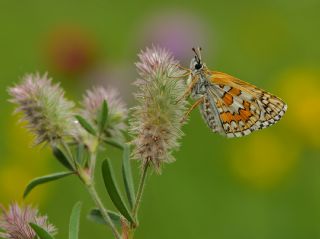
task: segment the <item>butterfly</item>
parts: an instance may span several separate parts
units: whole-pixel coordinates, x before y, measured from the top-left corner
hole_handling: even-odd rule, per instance
[[[190,69],[187,69],[189,77],[187,90],[179,100],[190,96],[196,101],[186,113],[182,121],[186,119],[193,109],[199,106],[202,117],[207,124],[213,131],[229,138],[236,137],[241,137],[249,134],[254,131],[268,127],[279,121],[287,110],[287,105],[280,98],[257,87],[225,73],[216,71],[212,71],[207,68],[206,64],[202,62],[201,56],[200,52],[202,48],[192,48],[195,55],[190,64]]]

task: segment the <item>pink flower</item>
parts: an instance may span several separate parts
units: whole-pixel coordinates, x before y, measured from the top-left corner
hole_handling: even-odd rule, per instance
[[[47,74],[41,76],[38,74],[28,74],[23,79],[21,83],[9,88],[9,93],[12,97],[11,102],[17,104],[16,112],[20,112],[24,114],[23,120],[28,121],[28,129],[37,136],[35,143],[38,144],[45,142],[53,143],[66,138],[74,138],[77,136],[77,132],[73,114],[74,103],[65,99],[64,96],[64,92],[58,84],[52,84],[51,79],[47,78]]]
[[[127,109],[125,104],[116,90],[112,88],[95,87],[91,90],[87,90],[82,103],[83,107],[82,112],[83,116],[96,126],[97,126],[97,116],[98,112],[101,108],[104,100],[107,102],[108,108],[108,119],[107,124],[104,130],[105,136],[114,138],[119,140],[123,140],[123,132],[127,127],[126,121],[127,117]]]
[[[7,239],[33,239],[36,237],[36,233],[33,230],[29,225],[29,223],[33,223],[38,225],[44,229],[49,233],[53,235],[56,234],[57,231],[55,227],[47,221],[47,216],[42,216],[38,214],[38,209],[30,207],[32,206],[21,207],[16,203],[14,203],[9,206],[8,210],[1,206],[2,210],[2,214],[0,218],[0,229],[4,232],[0,232],[0,237]]]
[[[136,83],[138,90],[135,96],[139,104],[131,110],[133,110],[132,120],[130,122],[130,130],[134,138],[132,143],[135,147],[133,154],[135,158],[142,161],[142,164],[150,163],[156,171],[160,173],[162,164],[171,162],[175,160],[172,155],[172,151],[176,150],[179,146],[178,140],[182,137],[181,125],[180,121],[185,113],[186,100],[177,101],[185,92],[185,85],[182,79],[183,72],[177,66],[178,62],[174,59],[170,53],[164,49],[157,47],[153,47],[150,49],[148,48],[139,54],[140,61],[136,65],[141,78]]]

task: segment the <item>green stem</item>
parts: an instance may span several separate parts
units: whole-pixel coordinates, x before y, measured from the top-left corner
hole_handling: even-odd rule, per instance
[[[99,196],[98,195],[96,190],[93,184],[88,184],[90,185],[86,185],[86,186],[91,197],[100,211],[105,221],[109,224],[114,235],[116,239],[121,239],[121,236],[118,231],[116,227],[108,214],[107,210],[104,206]]]
[[[128,239],[133,239],[134,237],[134,232],[136,231],[132,230],[129,230],[128,237]]]
[[[96,153],[94,152],[90,154],[90,163],[89,170],[90,176],[92,183],[94,180],[95,171],[96,161]]]
[[[71,161],[72,164],[73,162],[74,170],[79,171],[78,165],[74,158],[72,153],[68,145],[67,145],[62,139],[61,144],[65,152],[66,154],[67,152],[67,159],[68,157]]]
[[[149,163],[147,161],[143,167],[142,173],[141,175],[139,184],[138,189],[134,206],[132,212],[134,218],[137,219],[137,217],[138,212],[142,197],[146,181],[147,175],[147,171],[149,167]],[[135,220],[137,221],[139,220]]]

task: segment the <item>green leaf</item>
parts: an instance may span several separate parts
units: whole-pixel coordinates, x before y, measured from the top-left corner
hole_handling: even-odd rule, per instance
[[[57,180],[64,177],[68,176],[72,174],[74,174],[74,172],[61,172],[59,173],[58,173],[47,175],[40,177],[34,179],[30,182],[29,183],[25,189],[23,196],[24,199],[32,190],[34,188],[39,185],[56,180]]]
[[[63,152],[57,147],[52,147],[53,153],[56,159],[64,166],[68,169],[72,171],[74,171],[73,167],[72,166]]]
[[[122,150],[123,149],[124,149],[123,143],[122,145],[121,143],[116,141],[109,138],[105,138],[103,139],[104,143],[108,144]]]
[[[98,112],[97,120],[100,133],[101,131],[102,133],[106,125],[108,117],[108,106],[106,100],[104,100],[102,104],[101,108]]]
[[[125,145],[124,148],[123,154],[122,169],[122,173],[125,187],[127,196],[129,202],[130,208],[134,208],[133,207],[135,200],[135,193],[133,180],[131,167],[130,160],[130,149],[128,145]]]
[[[82,204],[81,202],[77,202],[74,206],[72,210],[71,217],[70,215],[69,232],[69,239],[78,239],[79,231],[80,215]]]
[[[51,235],[44,229],[38,225],[33,223],[29,223],[29,224],[34,231],[40,239],[53,239],[55,238]]]
[[[103,161],[102,166],[102,173],[105,186],[107,190],[112,201],[121,214],[129,221],[133,223],[134,223],[134,220],[131,214],[125,204],[120,194],[120,192],[117,186],[113,172],[109,159],[107,159]]]
[[[86,165],[85,164],[85,160],[86,161],[84,156],[85,152],[84,148],[85,148],[84,144],[80,143],[79,143],[76,148],[76,159],[78,163],[82,166]]]
[[[77,115],[75,116],[78,121],[83,128],[89,133],[95,136],[96,136],[96,132],[94,128],[92,127],[88,121],[81,116],[79,115]]]
[[[96,223],[101,224],[107,224],[109,223],[105,221],[99,209],[92,209],[88,215],[88,219]],[[120,215],[118,213],[111,211],[108,210],[108,214],[115,226],[121,226],[121,222]]]

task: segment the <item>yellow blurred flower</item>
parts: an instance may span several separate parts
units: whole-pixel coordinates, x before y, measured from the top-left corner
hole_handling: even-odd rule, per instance
[[[267,189],[275,186],[282,182],[295,165],[299,155],[299,147],[294,146],[284,138],[266,131],[262,132],[259,134],[255,134],[250,137],[245,138],[233,142],[231,146],[233,149],[231,152],[230,159],[231,167],[236,177],[241,180],[257,188]]]
[[[24,189],[27,184],[32,178],[34,173],[30,172],[30,168],[28,168],[24,165],[20,165],[16,162],[1,168],[0,175],[0,183],[1,191],[0,195],[1,199],[1,202],[22,201],[22,197]],[[44,195],[43,191],[35,190],[33,194],[32,193],[32,198],[38,201],[42,199]]]
[[[7,153],[2,156],[2,165],[0,169],[0,197],[2,203],[21,200],[24,189],[28,182],[35,177],[42,174],[48,166],[48,160],[42,160],[48,157],[48,151],[37,148],[31,148],[32,135],[25,130],[21,129],[21,125],[10,123],[17,121],[18,116],[14,115],[8,123],[6,135]],[[36,201],[43,200],[46,194],[44,190],[36,190],[31,194],[29,199],[36,199]]]
[[[281,86],[281,95],[288,105],[289,109],[286,116],[286,125],[288,128],[288,136],[295,138],[298,142],[296,143],[302,144],[308,147],[313,147],[320,148],[320,127],[317,125],[320,118],[320,95],[319,91],[320,87],[320,70],[309,68],[304,68],[303,67],[285,71],[280,78]]]

